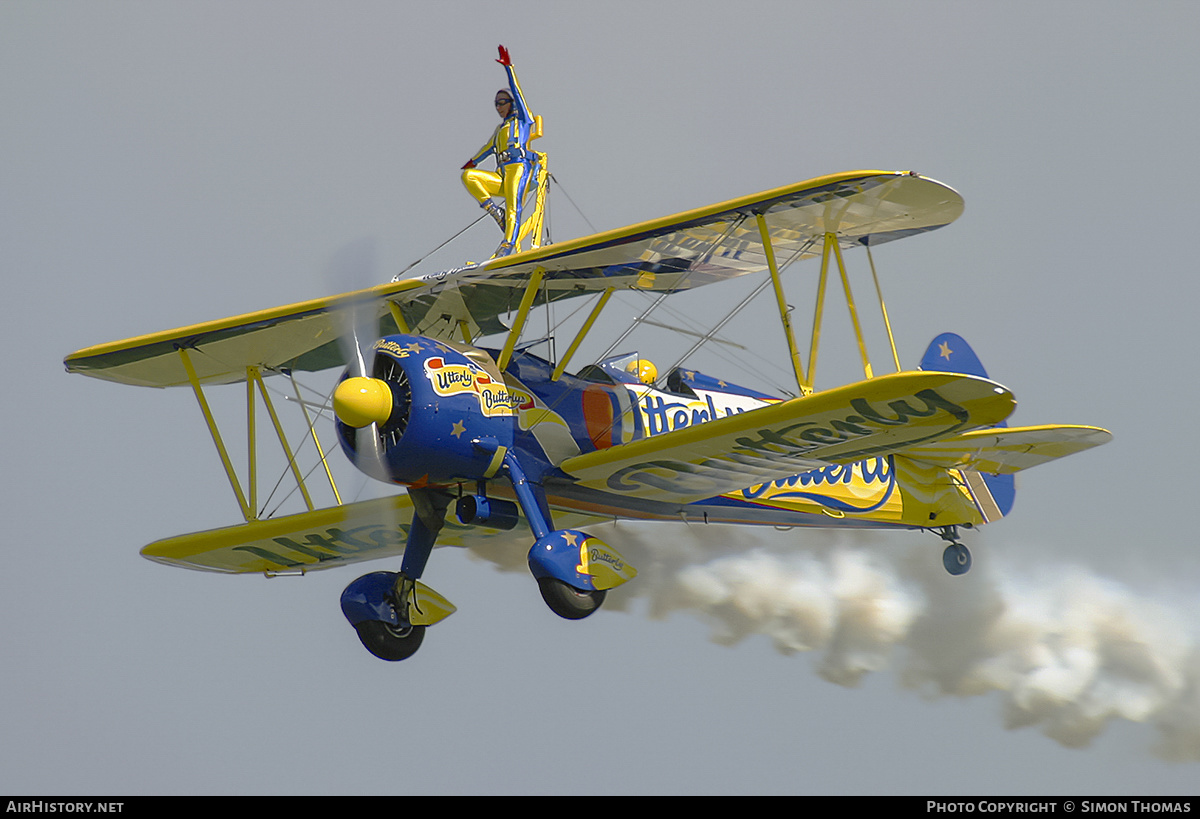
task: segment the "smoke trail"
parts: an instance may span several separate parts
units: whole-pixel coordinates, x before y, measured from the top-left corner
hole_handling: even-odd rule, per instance
[[[1200,628],[1177,607],[1170,609],[1119,584],[1074,567],[1025,567],[1025,575],[1004,565],[1002,555],[992,554],[964,577],[953,578],[943,572],[937,543],[907,549],[890,537],[886,547],[871,547],[868,534],[819,531],[757,534],[743,527],[622,524],[588,528],[624,554],[641,572],[636,580],[610,593],[605,609],[633,609],[635,600],[646,599],[651,617],[661,618],[679,610],[699,615],[712,625],[712,640],[730,646],[752,635],[765,635],[781,653],[817,652],[817,672],[830,682],[853,687],[868,673],[892,667],[903,685],[928,696],[975,696],[995,692],[1001,697],[1006,728],[1033,726],[1067,747],[1086,747],[1113,718],[1153,724],[1158,728],[1157,755],[1179,761],[1200,759]]]

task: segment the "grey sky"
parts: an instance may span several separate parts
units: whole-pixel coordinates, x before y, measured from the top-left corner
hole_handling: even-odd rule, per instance
[[[1154,700],[1154,679],[1197,686],[1200,570],[1189,497],[1198,450],[1193,229],[1200,178],[1195,4],[1179,2],[625,3],[7,2],[0,5],[0,259],[5,274],[6,568],[0,576],[0,793],[1196,793],[1197,765],[1158,760],[1159,722],[1195,724],[1200,691],[1172,692],[1173,711],[1112,711],[1100,691],[1078,697],[1076,715],[1115,717],[1087,748],[1065,748],[1063,719],[1019,727],[1049,689],[999,684],[972,697],[938,693],[946,651],[983,652],[972,617],[994,604],[1013,612],[1013,633],[1046,632],[1038,644],[1117,645],[1144,661],[1146,688],[1123,700]],[[623,602],[579,624],[548,613],[530,577],[456,551],[436,552],[426,579],[460,610],[433,630],[414,660],[393,666],[366,655],[336,606],[354,568],[270,581],[167,570],[137,556],[149,540],[236,522],[238,513],[190,392],[127,389],[62,373],[61,357],[83,346],[320,296],[333,286],[324,272],[337,249],[366,235],[378,242],[380,278],[388,278],[478,216],[456,170],[495,127],[496,44],[509,46],[561,187],[551,195],[555,239],[589,232],[561,191],[601,230],[837,171],[859,168],[920,171],[961,191],[967,211],[955,225],[875,253],[904,363],[911,367],[935,333],[959,331],[1019,401],[1014,423],[1095,423],[1115,432],[1111,445],[1022,475],[1013,516],[969,537],[977,567],[959,585],[941,572],[937,538],[911,533],[834,541],[820,534],[630,526],[617,533],[651,564]],[[781,654],[778,617],[698,618],[692,592],[764,570],[826,603],[857,577],[924,625],[857,658],[871,670],[855,688],[837,684],[838,646]],[[853,378],[853,348],[834,300],[819,382]],[[768,296],[727,334],[783,362]],[[420,270],[486,257],[498,237],[484,223]],[[806,328],[815,264],[789,271],[789,296]],[[719,314],[746,289],[702,290],[679,308]],[[648,335],[636,343],[666,365],[675,342]],[[708,351],[692,363],[719,376],[734,366]],[[215,399],[235,420],[243,397],[236,388]],[[616,331],[638,305],[629,301],[604,319]],[[740,625],[754,632],[730,647],[714,640]]]

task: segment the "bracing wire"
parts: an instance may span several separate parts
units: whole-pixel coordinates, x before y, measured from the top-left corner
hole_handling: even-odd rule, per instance
[[[406,273],[429,256],[445,247],[464,233],[484,219],[488,214],[485,212],[477,218],[458,231],[449,238],[408,265],[393,277],[393,281],[397,281]]]
[[[599,232],[575,202],[553,173],[549,173],[549,178],[562,190],[563,194],[588,226],[593,233]]]

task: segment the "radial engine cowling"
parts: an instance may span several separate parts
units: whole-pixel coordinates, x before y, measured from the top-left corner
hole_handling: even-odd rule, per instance
[[[496,447],[511,447],[517,397],[511,394],[494,365],[482,355],[470,358],[463,349],[420,336],[396,335],[383,338],[375,344],[368,378],[353,378],[346,372],[334,396],[339,441],[347,456],[363,471],[399,483],[448,483],[494,476],[504,452]],[[366,437],[373,430],[378,442],[373,453]],[[365,463],[366,459],[380,459],[380,465]]]

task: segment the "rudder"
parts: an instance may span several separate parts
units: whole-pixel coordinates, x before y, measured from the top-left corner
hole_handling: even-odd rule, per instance
[[[989,377],[982,363],[970,345],[958,334],[946,332],[935,337],[928,346],[919,364],[919,369],[923,371],[952,372],[985,378]],[[980,473],[969,473],[968,484],[985,518],[1007,515],[1011,511],[1015,498],[1015,476]],[[1003,421],[994,426],[1006,428],[1007,422]],[[982,480],[971,480],[969,475],[978,475]]]

